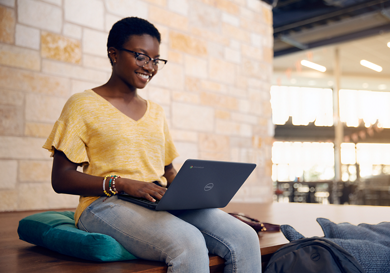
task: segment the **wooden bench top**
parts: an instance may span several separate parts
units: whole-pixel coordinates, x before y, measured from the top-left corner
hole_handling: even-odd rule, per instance
[[[390,221],[390,207],[378,206],[363,206],[341,205],[304,204],[302,203],[274,203],[270,204],[236,203],[230,203],[224,210],[228,212],[243,212],[261,221],[280,225],[285,224],[289,224],[306,237],[320,236],[324,236],[323,232],[320,226],[316,221],[317,217],[326,218],[336,223],[347,222],[356,225],[362,223],[376,224],[385,221]],[[283,245],[289,242],[280,231],[279,233],[260,233],[260,239],[261,251],[262,255],[272,254]]]
[[[2,272],[38,272],[42,273],[93,272],[117,272],[130,273],[134,272],[153,273],[165,273],[167,268],[163,263],[139,260],[119,262],[100,263],[83,260],[63,255],[19,240],[17,230],[18,223],[21,219],[39,211],[25,211],[23,212],[6,212],[0,213],[0,261]],[[241,212],[265,222],[276,224],[289,224],[306,237],[323,236],[323,232],[316,221],[317,217],[327,218],[335,223],[348,222],[353,224],[366,223],[375,224],[384,221],[390,221],[390,207],[349,206],[285,203],[262,204],[248,203],[231,203],[223,210],[227,212]],[[276,233],[261,233],[259,237],[264,264],[266,264],[269,258],[275,251],[288,242],[281,232]],[[216,256],[210,256],[210,272],[223,272],[223,266],[224,260]]]

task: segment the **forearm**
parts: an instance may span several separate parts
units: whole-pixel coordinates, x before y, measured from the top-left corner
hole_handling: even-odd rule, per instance
[[[62,173],[61,177],[53,178],[53,189],[58,193],[62,193],[79,195],[86,196],[105,196],[104,190],[110,195],[114,194],[110,190],[110,179],[111,181],[111,189],[120,192],[124,191],[128,193],[131,189],[131,184],[140,182],[129,179],[115,178],[115,190],[112,183],[113,177],[107,177],[104,181],[104,177],[99,177],[86,174],[76,171],[72,170],[68,170]]]
[[[56,151],[53,162],[52,179],[52,186],[54,190],[58,193],[62,193],[79,195],[88,196],[99,196],[104,195],[103,188],[103,178],[82,173],[77,170],[77,164],[70,162],[62,152]]]
[[[103,184],[104,178],[90,175],[79,172],[77,170],[78,165],[70,161],[65,154],[59,151],[56,151],[54,157],[53,163],[52,182],[53,189],[58,193],[72,194],[86,196],[105,196],[104,190],[111,195],[112,193],[109,189],[111,177],[107,178]],[[115,183],[115,187],[118,192],[122,191],[130,195],[137,197],[145,198],[151,201],[155,201],[155,198],[160,199],[164,194],[166,189],[156,185],[154,183],[150,183],[124,178],[116,178]]]
[[[68,170],[64,172],[59,176],[55,176],[53,172],[52,179],[52,185],[54,190],[58,193],[62,193],[79,195],[88,196],[100,196],[105,195],[103,189],[103,178],[90,175],[79,172],[76,170]]]

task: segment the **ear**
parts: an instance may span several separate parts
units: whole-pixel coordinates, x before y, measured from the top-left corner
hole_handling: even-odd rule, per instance
[[[116,48],[112,47],[111,46],[108,50],[108,56],[112,65],[116,63],[117,62],[117,58],[118,52]]]

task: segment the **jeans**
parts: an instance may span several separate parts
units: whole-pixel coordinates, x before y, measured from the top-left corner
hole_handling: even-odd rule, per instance
[[[79,229],[89,232],[94,232],[109,235],[118,241],[126,249],[138,258],[165,262],[168,267],[168,272],[191,273],[198,273],[209,272],[209,253],[220,256],[226,260],[224,272],[254,273],[261,272],[261,258],[258,234],[249,226],[219,209],[208,209],[177,211],[153,211],[126,201],[121,200],[114,196],[109,198],[101,197],[90,205],[82,214],[78,223]]]

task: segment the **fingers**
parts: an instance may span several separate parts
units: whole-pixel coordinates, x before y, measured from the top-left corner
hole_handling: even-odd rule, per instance
[[[155,202],[157,198],[158,200],[162,198],[162,197],[165,193],[167,189],[164,187],[162,187],[153,183],[133,180],[127,180],[125,179],[120,181],[124,182],[123,181],[128,183],[123,183],[122,188],[123,191],[130,195],[135,197],[144,198],[152,202]]]
[[[145,193],[144,198],[150,201],[151,202],[156,202],[156,199],[155,199],[148,194],[146,194]]]
[[[162,198],[166,191],[166,188],[161,187],[154,184],[150,184],[146,187],[142,189],[142,194],[144,198],[152,202],[155,202],[157,198],[159,200]]]

